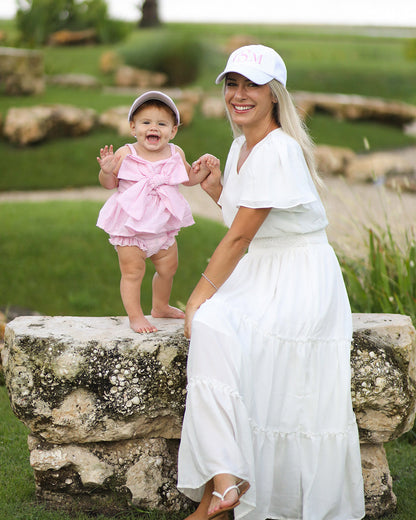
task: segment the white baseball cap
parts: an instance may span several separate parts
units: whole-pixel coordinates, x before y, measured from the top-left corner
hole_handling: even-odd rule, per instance
[[[128,116],[128,121],[131,121],[136,110],[142,105],[146,102],[150,100],[157,100],[162,102],[170,108],[173,112],[176,118],[175,125],[179,126],[180,122],[180,115],[178,110],[175,104],[171,98],[167,95],[159,91],[149,91],[136,98],[136,99],[131,106]]]
[[[216,79],[216,84],[220,83],[229,72],[234,72],[242,75],[259,85],[263,85],[269,82],[273,79],[277,80],[285,86],[287,78],[287,70],[284,62],[280,55],[272,48],[261,45],[249,45],[237,49],[231,54],[224,70]]]

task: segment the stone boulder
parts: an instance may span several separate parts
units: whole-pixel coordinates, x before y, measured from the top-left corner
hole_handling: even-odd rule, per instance
[[[353,181],[357,181],[366,182],[379,180],[383,181],[388,178],[400,175],[406,177],[412,177],[416,172],[416,167],[408,159],[401,157],[396,153],[392,152],[376,152],[356,155],[347,162],[344,169],[345,176]]]
[[[65,30],[61,30],[54,33],[49,37],[48,44],[52,46],[84,45],[97,43],[97,31],[93,28],[77,31]]]
[[[118,67],[115,73],[115,86],[124,88],[129,87],[148,89],[158,88],[166,84],[168,78],[166,74],[158,72],[153,72],[124,65],[119,67]]]
[[[4,372],[14,412],[30,429],[29,444],[31,464],[34,470],[38,496],[53,506],[102,511],[120,510],[131,504],[144,508],[166,511],[184,511],[192,504],[176,490],[176,463],[186,392],[186,362],[188,342],[183,335],[183,320],[155,320],[160,332],[146,336],[133,333],[126,318],[37,317],[19,317],[8,324],[6,331],[6,346],[3,352]]]
[[[44,76],[44,65],[43,54],[39,51],[4,47],[0,47],[0,84],[3,84],[4,91],[6,95],[31,95],[43,93],[45,87]]]
[[[133,504],[146,509],[156,509],[167,512],[188,510],[192,504],[176,490],[176,460],[186,393],[186,368],[188,341],[183,337],[183,320],[152,319],[160,331],[149,335],[137,335],[130,329],[127,318],[47,317],[17,317],[7,325],[2,356],[6,383],[14,413],[30,430],[29,441],[30,459],[34,472],[38,497],[50,505],[65,508],[114,513]],[[384,442],[398,437],[411,428],[416,412],[416,358],[415,331],[409,318],[404,315],[354,315],[354,339],[352,351],[352,393],[362,446],[362,464],[365,487],[367,515],[376,517],[394,510],[396,499],[392,489],[392,482],[383,446]]]
[[[384,448],[383,443],[397,438],[411,429],[415,421],[416,405],[416,349],[415,330],[409,317],[400,315],[376,314],[353,314],[354,329],[353,346],[351,355],[352,377],[352,399],[360,434],[362,464],[366,503],[366,515],[375,518],[394,511],[397,501],[393,491],[393,485]]]
[[[101,87],[101,83],[97,79],[96,77],[88,74],[59,74],[55,75],[47,76],[47,83],[51,85],[65,86],[69,87],[84,88],[91,88],[96,89]]]
[[[95,127],[98,122],[98,117],[96,113],[93,109],[82,109],[74,106],[54,104],[56,105],[40,105],[32,107],[18,108],[12,108],[8,110],[4,124],[3,133],[6,139],[10,140],[14,144],[23,146],[58,137],[70,137],[84,135],[88,133]]]
[[[415,419],[416,403],[416,345],[415,330],[409,317],[400,315],[354,314],[354,346],[351,357],[352,373],[352,394],[353,404],[360,431],[360,439],[362,443],[380,444],[397,438],[412,428]]]
[[[102,113],[99,117],[99,123],[101,126],[113,129],[117,131],[118,135],[123,136],[131,136],[130,124],[128,120],[129,106],[120,106],[111,108]]]
[[[204,117],[208,118],[221,119],[225,117],[226,115],[225,105],[222,99],[218,97],[207,97],[203,99],[201,107],[201,111]]]
[[[119,54],[114,51],[106,51],[101,54],[99,62],[100,67],[100,71],[105,74],[114,73],[121,64],[121,58]]]
[[[345,175],[346,168],[355,157],[356,155],[354,151],[347,148],[324,145],[320,145],[315,147],[315,159],[317,171],[323,175]]]
[[[371,120],[403,128],[412,123],[416,120],[416,106],[401,102],[389,101],[380,98],[376,98],[354,95],[314,93],[298,91],[293,93],[293,98],[300,112],[307,114],[310,116],[319,111],[328,113],[341,120]]]

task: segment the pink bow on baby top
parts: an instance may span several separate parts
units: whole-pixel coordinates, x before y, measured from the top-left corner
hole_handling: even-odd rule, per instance
[[[157,233],[194,224],[189,205],[178,190],[178,185],[189,180],[181,156],[175,152],[169,159],[153,162],[147,161],[136,155],[127,155],[123,161],[118,174],[121,191],[118,195],[118,203],[128,215],[125,226],[135,232],[150,233]],[[135,181],[123,191],[123,181]]]

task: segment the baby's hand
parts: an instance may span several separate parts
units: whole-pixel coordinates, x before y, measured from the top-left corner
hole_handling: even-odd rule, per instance
[[[103,173],[107,175],[116,175],[118,167],[120,161],[120,157],[115,156],[113,150],[113,145],[108,146],[106,145],[105,147],[100,149],[100,157],[97,157],[97,160]]]
[[[212,170],[219,169],[220,165],[219,159],[214,156],[210,154],[204,154],[192,164],[192,170],[194,174],[199,176],[202,180],[206,178],[212,171]]]

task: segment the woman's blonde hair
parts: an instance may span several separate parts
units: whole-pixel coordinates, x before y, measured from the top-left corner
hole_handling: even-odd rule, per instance
[[[313,180],[319,185],[324,185],[316,169],[314,157],[314,144],[304,123],[299,116],[291,96],[285,87],[278,81],[273,78],[268,84],[273,95],[277,101],[274,106],[273,116],[277,124],[281,127],[284,132],[296,140],[300,145]],[[227,109],[226,108],[227,116],[230,122],[234,137],[238,137],[243,133],[241,128],[233,122]],[[226,85],[224,83],[224,91]]]

